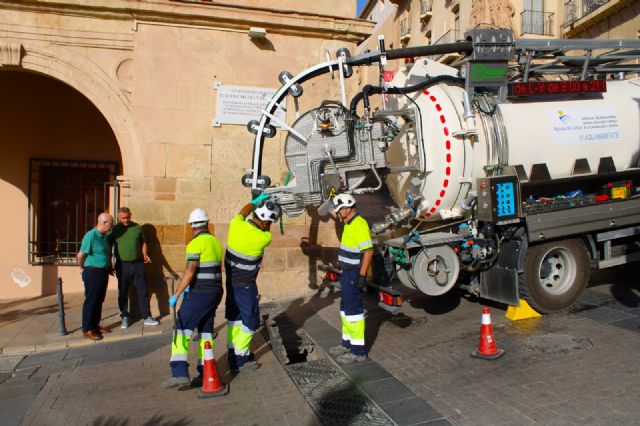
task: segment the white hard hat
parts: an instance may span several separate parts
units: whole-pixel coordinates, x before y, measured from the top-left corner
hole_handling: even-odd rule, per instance
[[[200,227],[207,224],[209,220],[207,212],[205,210],[200,208],[196,208],[190,213],[188,222],[191,224],[192,228]]]
[[[341,208],[350,207],[354,207],[356,203],[355,198],[349,194],[344,193],[336,195],[333,199],[333,211],[337,213]]]
[[[268,200],[263,200],[258,203],[256,208],[254,214],[257,218],[263,221],[276,222],[280,218],[281,214],[281,209],[277,204],[272,201]]]

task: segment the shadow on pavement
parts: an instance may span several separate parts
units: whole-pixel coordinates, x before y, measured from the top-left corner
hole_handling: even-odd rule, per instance
[[[91,426],[127,426],[135,424],[135,425],[148,426],[185,426],[189,425],[193,422],[187,418],[166,420],[160,415],[155,415],[147,421],[142,423],[138,422],[139,421],[131,422],[128,418],[124,419],[113,417],[102,416],[95,419],[91,424]]]
[[[623,265],[612,268],[592,271],[589,288],[594,289],[599,286],[610,285],[609,292],[618,302],[627,307],[632,308],[640,307],[640,283],[637,278],[640,273],[640,263],[633,263],[635,264]]]
[[[366,414],[364,409],[368,399],[361,393],[353,382],[349,381],[349,386],[339,386],[322,396],[317,403],[317,414],[322,424],[332,424],[349,425],[359,416]]]
[[[4,312],[0,312],[0,327],[29,318],[35,316],[54,313],[58,312],[58,304],[52,304],[47,306],[41,306],[28,309],[18,309],[6,311],[3,310],[7,308],[4,306],[0,307]],[[69,306],[65,302],[65,307]]]

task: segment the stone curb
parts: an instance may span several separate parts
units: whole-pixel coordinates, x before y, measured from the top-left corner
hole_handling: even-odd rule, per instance
[[[95,341],[83,338],[70,340],[61,342],[57,342],[47,343],[39,345],[34,343],[33,345],[21,345],[5,347],[0,349],[0,355],[15,355],[28,354],[71,348],[75,348],[104,343],[110,343],[146,337],[156,336],[162,334],[168,334],[173,330],[154,330],[152,331],[142,332],[138,334],[116,335],[109,336],[100,341]]]

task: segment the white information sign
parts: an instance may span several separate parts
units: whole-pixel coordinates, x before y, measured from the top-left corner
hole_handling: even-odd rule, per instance
[[[262,110],[266,107],[269,101],[275,93],[276,89],[242,86],[228,86],[217,83],[215,85],[217,93],[216,98],[216,116],[213,121],[213,126],[219,126],[222,124],[236,124],[245,125],[252,120],[259,120],[262,114]],[[274,115],[276,119],[285,122],[285,112],[282,108],[286,108],[286,99],[280,105],[283,107],[277,109]],[[275,120],[271,120],[270,124],[274,126],[280,126]]]
[[[621,137],[618,118],[615,112],[612,108],[604,107],[582,108],[573,108],[571,107],[550,111],[552,122],[552,129],[555,136],[555,143],[560,144],[610,142],[619,141]]]

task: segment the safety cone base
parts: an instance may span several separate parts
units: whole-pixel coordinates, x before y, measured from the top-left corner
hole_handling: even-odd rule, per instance
[[[496,353],[492,354],[483,354],[481,353],[477,350],[471,353],[470,355],[477,358],[491,360],[497,359],[503,355],[505,351],[501,349],[498,349]]]
[[[217,397],[223,396],[229,393],[229,385],[225,384],[219,390],[212,392],[206,392],[202,391],[202,388],[199,388],[197,392],[197,397],[201,399]]]

